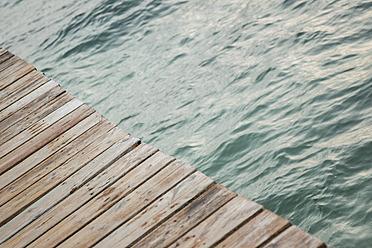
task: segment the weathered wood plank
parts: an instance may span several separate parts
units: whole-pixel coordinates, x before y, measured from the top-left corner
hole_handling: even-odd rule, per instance
[[[237,195],[233,192],[218,184],[216,184],[201,196],[196,199],[183,209],[158,227],[152,232],[132,246],[134,248],[140,248],[138,247],[149,248],[166,247],[173,243],[183,235],[217,210],[227,202]],[[119,242],[123,238],[119,234],[122,227],[104,239],[98,246],[107,247],[114,247],[116,244],[121,246],[124,244]],[[106,244],[110,246],[105,246]]]
[[[94,112],[94,110],[86,105],[83,105],[71,113],[64,117],[58,121],[38,135],[32,138],[29,142],[25,143],[6,155],[0,159],[0,175],[1,175],[21,161],[38,150],[63,133],[82,120]]]
[[[72,112],[83,104],[82,102],[76,99],[72,99],[74,100],[68,102],[64,105],[53,112],[41,120],[37,122],[20,133],[10,139],[2,139],[0,142],[1,143],[0,148],[0,158],[11,152],[11,151],[15,149],[40,133],[61,119],[65,116]]]
[[[67,237],[87,224],[92,220],[100,215],[109,209],[104,215],[108,218],[105,221],[107,227],[106,231],[109,231],[110,221],[114,221],[113,218],[125,222],[134,216],[165,192],[172,188],[179,182],[189,175],[191,171],[196,170],[183,164],[175,163],[171,164],[133,191],[128,185],[127,177],[121,179],[96,197],[93,202],[85,205],[76,212],[69,216],[38,239],[35,243],[31,244],[31,247],[39,246],[40,244],[47,245],[57,244],[61,242]],[[174,165],[179,166],[177,170],[171,173],[166,169],[173,169]],[[94,242],[95,237],[91,236],[87,241]],[[90,227],[96,231],[103,226]]]
[[[262,210],[262,206],[238,196],[233,199],[214,213],[208,218],[202,222],[197,226],[191,230],[181,238],[169,247],[209,247],[213,245],[223,238],[241,224],[248,220],[257,213]]]
[[[0,114],[0,121],[1,121],[8,117],[21,108],[25,106],[46,92],[59,85],[57,83],[53,81],[49,81],[49,82],[43,85],[34,91],[19,100],[1,111]]]
[[[0,49],[0,57],[7,52],[5,49],[1,48]]]
[[[184,207],[186,203],[190,201],[203,192],[215,182],[212,179],[197,171],[188,177],[139,213],[130,221],[125,223],[113,233],[110,236],[110,238],[103,240],[97,247],[126,247],[151,230],[168,218],[175,212]],[[96,219],[65,242],[62,244],[65,246],[78,246],[82,247],[94,244],[94,243],[103,238],[122,223],[122,219],[116,219],[113,211],[115,207],[114,205],[112,212],[111,209]]]
[[[1,90],[9,86],[15,82],[35,69],[32,65],[25,63],[14,65],[3,71],[8,73],[4,73],[4,74],[0,79]]]
[[[37,88],[49,81],[50,81],[50,79],[39,72],[34,70],[25,76],[15,82],[15,83],[4,89],[0,91],[0,111],[17,101]]]
[[[73,191],[71,195],[42,215],[37,219],[10,237],[6,237],[0,241],[4,246],[15,247],[22,247],[30,243],[65,218],[91,200],[114,183],[124,176],[147,158],[156,152],[158,150],[146,144],[142,144],[124,156],[104,171],[77,190]],[[138,182],[138,176],[136,181],[129,182],[130,188],[132,184],[136,185]],[[145,174],[142,178],[146,178]],[[43,207],[39,205],[38,207]]]
[[[36,211],[39,216],[46,211],[57,204],[62,201],[70,195],[74,193],[75,190],[81,187],[124,155],[135,148],[138,145],[139,141],[137,138],[133,138],[128,135],[115,144],[97,157],[91,161],[85,166],[61,183],[55,188],[42,198],[39,200],[38,204],[34,204],[32,211]],[[23,225],[28,221],[23,220]],[[18,226],[12,231],[16,231],[19,226]],[[12,234],[8,230],[8,235]]]
[[[1,54],[0,59],[0,64],[4,63],[5,61],[14,56],[11,52],[6,51],[5,53]]]
[[[324,248],[326,247],[324,243],[322,241],[315,237],[305,232],[296,226],[291,226],[279,235],[266,245],[263,247],[268,248],[282,248],[293,247],[314,248]]]
[[[47,174],[67,161],[71,157],[75,156],[80,151],[98,139],[99,139],[109,131],[114,132],[114,126],[106,120],[103,120],[83,134],[74,140],[67,146],[37,165],[33,170],[36,171],[40,171],[40,177]],[[0,244],[14,234],[27,225],[57,203],[55,198],[59,196],[49,192],[49,193],[25,209],[25,210],[3,226],[0,225]]]
[[[6,187],[0,189],[0,206],[11,199],[37,181],[37,178],[40,178],[45,170],[41,171],[36,168],[25,175],[21,172],[26,172],[30,170],[40,162],[44,160],[45,158],[50,156],[65,146],[95,125],[102,121],[103,117],[99,113],[95,113],[90,116],[86,118],[70,129],[24,160],[10,170],[6,173],[1,176],[1,184],[4,184],[16,176],[20,178]]]
[[[217,247],[219,248],[242,247],[258,247],[268,240],[274,235],[282,231],[290,226],[290,222],[287,220],[265,209],[264,211],[236,231],[220,244]]]
[[[0,57],[0,65],[1,65],[11,58],[16,56],[13,55],[13,54],[8,51],[5,52],[7,53],[2,54]],[[4,66],[3,65],[0,69],[0,74],[1,72],[4,68],[4,67],[7,68]]]
[[[71,95],[62,90],[63,89],[58,86],[45,93],[17,111],[14,114],[2,121],[0,121],[0,140],[2,140],[9,136],[9,135],[13,137],[31,125],[35,123],[51,113],[68,102],[74,99]]]
[[[36,70],[34,70],[32,71],[20,79],[16,81],[12,84],[0,91],[0,98],[1,100],[5,99],[11,95],[17,94],[18,91],[24,87],[27,87],[28,83],[33,80],[36,80],[42,77],[46,77],[42,73]],[[50,80],[49,77],[48,80]]]
[[[0,208],[0,223],[5,223],[50,191],[60,183],[65,180],[100,154],[119,140],[128,134],[119,129],[113,129],[113,131],[109,132],[102,136],[100,140],[95,141],[76,154],[67,161],[57,168],[50,172],[24,191],[9,201]]]
[[[10,74],[12,74],[21,68],[29,64],[23,60],[18,58],[17,56],[13,56],[1,64],[0,65],[0,88],[3,89],[4,87],[3,83],[4,83],[3,79],[7,78]]]

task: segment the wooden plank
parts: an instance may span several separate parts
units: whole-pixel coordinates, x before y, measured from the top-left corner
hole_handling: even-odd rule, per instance
[[[65,147],[36,166],[33,170],[41,171],[43,175],[48,173],[58,167],[76,154],[81,150],[111,130],[113,133],[114,126],[106,120],[103,121],[92,127],[89,131],[84,133]],[[58,203],[56,200],[60,196],[54,196],[56,195],[50,192],[49,193],[25,209],[25,210],[3,226],[0,225],[0,244],[6,239],[13,235],[31,222],[54,205]],[[70,191],[65,192],[70,194]]]
[[[191,200],[199,195],[214,183],[212,179],[197,171],[188,177],[139,213],[130,221],[125,223],[107,238],[100,243],[97,247],[124,247],[131,246],[132,243],[152,230],[167,219],[173,214],[184,207]],[[92,222],[69,239],[63,243],[64,246],[69,247],[82,247],[92,245],[109,234],[114,229],[122,224],[122,220],[117,218],[112,211],[109,210]]]
[[[47,104],[43,106],[36,111],[32,111],[30,114],[25,117],[23,122],[15,123],[7,122],[8,118],[3,122],[0,122],[0,125],[4,124],[5,131],[0,132],[1,137],[0,140],[0,146],[12,139],[18,135],[22,135],[22,132],[29,131],[36,125],[62,107],[67,104],[74,99],[67,95],[69,94],[64,94],[62,97],[58,98],[58,101],[51,101]],[[36,132],[32,132],[32,136],[35,136]],[[7,129],[5,125],[10,125]],[[14,120],[13,118],[8,121]],[[48,127],[45,124],[44,127]],[[18,112],[14,113],[17,114]],[[26,140],[23,141],[26,142]],[[31,138],[33,137],[28,137]]]
[[[16,56],[13,56],[1,64],[0,65],[0,84],[1,90],[3,87],[3,79],[4,79],[21,68],[29,64]]]
[[[196,199],[183,209],[157,228],[152,232],[132,246],[134,248],[140,248],[138,247],[149,248],[166,247],[173,243],[183,235],[217,210],[227,202],[237,195],[233,192],[218,184],[215,184],[212,188]],[[119,234],[122,227],[105,238],[102,242],[97,245],[99,247],[113,247],[116,245],[124,245],[119,242],[123,239]],[[105,246],[106,244],[110,246]]]
[[[97,113],[95,113],[83,120],[75,126],[52,141],[42,148],[26,158],[27,159],[22,160],[19,164],[8,171],[1,176],[0,185],[0,190],[4,190],[2,189],[18,178],[22,176],[37,165],[60,150],[73,141],[88,130],[102,121],[103,117]]]
[[[74,212],[99,194],[125,175],[142,162],[158,150],[146,144],[142,144],[124,156],[104,171],[85,184],[80,188],[72,192],[72,194],[54,207],[23,228],[18,230],[7,237],[1,239],[0,244],[1,242],[4,246],[15,247],[22,247],[30,243],[44,233],[49,229]],[[131,181],[135,186],[138,182],[138,177],[136,181]],[[6,225],[5,228],[1,227],[0,230],[7,230]],[[146,179],[146,174],[142,176]],[[39,205],[35,208],[43,206]],[[38,212],[34,212],[34,214],[38,214]],[[147,166],[151,166],[148,163]]]
[[[15,82],[35,69],[33,66],[24,62],[25,63],[17,64],[16,66],[16,64],[3,71],[4,73],[4,75],[0,77],[0,85],[1,90],[2,90]]]
[[[39,200],[39,204],[34,204],[32,211],[37,211],[38,216],[39,215],[57,204],[62,201],[75,191],[76,189],[81,187],[97,175],[111,165],[121,157],[127,153],[132,150],[138,145],[139,141],[137,138],[133,138],[128,135],[126,136],[86,165],[74,174],[66,179],[55,188],[42,198]],[[22,224],[24,225],[26,222],[23,215],[23,220]],[[11,234],[8,230],[7,235]],[[18,225],[15,229],[19,228]],[[27,213],[28,216],[31,213]],[[35,206],[38,205],[39,207]]]
[[[210,247],[222,239],[240,225],[262,210],[262,206],[259,205],[242,197],[238,196],[230,201],[213,214],[174,243],[169,247]]]
[[[68,159],[67,161],[57,168],[51,171],[31,186],[5,204],[0,209],[0,223],[5,223],[50,191],[60,183],[65,180],[100,154],[119,140],[128,134],[119,129],[112,129],[114,130],[105,134],[100,139],[95,141],[73,156]]]
[[[0,49],[0,57],[4,54],[8,52],[4,49],[2,48],[1,48]]]
[[[276,236],[279,232],[283,231],[290,226],[290,222],[287,220],[265,209],[264,211],[240,228],[221,243],[215,247],[222,248],[227,248],[234,247],[238,248],[251,247],[258,247],[268,241],[271,237]]]
[[[305,232],[296,226],[291,226],[271,241],[271,242],[264,246],[266,248],[277,248],[292,247],[321,248],[325,248],[326,246],[322,241],[315,237]]]
[[[59,85],[57,83],[53,81],[49,81],[49,82],[43,85],[34,91],[22,98],[18,101],[9,106],[0,112],[0,121],[5,120],[3,119],[7,118],[15,112],[17,111],[31,102],[46,92]]]
[[[34,70],[25,76],[18,80],[13,84],[6,88],[1,91],[0,98],[1,99],[0,106],[0,111],[12,104],[31,92],[47,82],[51,80],[50,79],[39,72],[38,72]]]
[[[74,99],[71,95],[62,90],[59,86],[57,86],[45,93],[17,111],[14,114],[2,121],[0,121],[0,140],[5,139],[9,135],[14,136],[33,124],[40,120],[68,102]]]
[[[28,157],[15,167],[6,173],[1,176],[1,184],[5,184],[8,187],[1,187],[0,194],[0,206],[21,192],[32,184],[38,180],[34,179],[43,176],[43,171],[40,171],[36,168],[30,172],[25,175],[23,174],[30,170],[38,164],[71,142],[85,132],[95,125],[102,121],[103,117],[99,113],[94,113],[55,139],[39,150]],[[9,185],[7,185],[10,180],[20,177],[19,179]],[[34,174],[34,176],[30,175]]]
[[[110,221],[116,221],[112,218],[125,222],[140,212],[144,208],[153,202],[157,198],[170,189],[190,174],[195,169],[180,163],[173,164],[179,167],[171,174],[167,169],[172,168],[171,164],[151,178],[139,187],[133,191],[128,183],[128,177],[123,178],[97,196],[90,204],[86,204],[77,211],[62,221],[29,246],[32,247],[39,246],[42,244],[48,246],[57,244],[61,242],[67,237],[86,225],[92,220],[100,215],[109,209],[105,215],[108,219],[98,227],[91,227],[93,232],[102,227],[102,224],[106,224],[109,230],[110,225]],[[93,242],[96,237],[90,237],[86,242]]]
[[[41,72],[34,70],[32,71],[23,77],[7,87],[0,91],[0,98],[2,101],[11,95],[13,95],[17,93],[18,91],[24,87],[27,87],[28,83],[33,80],[36,80],[42,77],[46,77]]]
[[[37,122],[20,133],[14,137],[10,139],[6,140],[2,139],[0,147],[0,158],[4,156],[12,151],[29,140],[37,135],[55,123],[62,118],[75,110],[84,103],[76,99],[72,99],[74,100],[68,102],[41,120]]]
[[[8,51],[5,52],[7,53],[2,54],[0,57],[0,65],[2,64],[12,57],[14,57],[14,55]],[[1,69],[0,71],[1,73]]]
[[[43,132],[33,138],[28,142],[20,146],[0,159],[0,175],[1,175],[13,167],[28,156],[32,154],[66,131],[79,122],[94,112],[95,111],[86,105],[83,105],[71,113],[64,117],[48,128]]]

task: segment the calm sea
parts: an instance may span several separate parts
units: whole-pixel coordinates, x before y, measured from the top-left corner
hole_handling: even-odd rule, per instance
[[[0,0],[0,42],[2,46],[28,61],[59,83],[75,96],[92,106],[110,120],[132,134],[170,154],[193,165],[220,183],[282,216],[334,247],[372,247],[372,2],[368,0],[311,1],[289,0],[144,0],[105,0],[66,0],[62,1],[30,0],[26,1]]]

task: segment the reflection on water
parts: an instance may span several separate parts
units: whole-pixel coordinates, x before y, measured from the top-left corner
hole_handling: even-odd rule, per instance
[[[115,1],[92,0],[88,1],[6,1],[1,2],[0,38],[3,46],[32,63],[80,99],[86,102],[131,134],[195,166],[224,185],[276,212],[335,247],[368,247],[372,242],[372,165],[372,2],[367,0],[347,1],[300,1],[292,0],[270,1],[221,1],[139,0]]]

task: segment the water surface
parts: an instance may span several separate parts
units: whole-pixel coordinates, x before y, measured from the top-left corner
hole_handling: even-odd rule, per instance
[[[372,2],[367,0],[313,1],[281,0],[222,1],[138,0],[114,1],[93,0],[79,1],[48,1],[38,0],[20,1],[2,0],[0,4],[0,41],[2,46],[28,61],[59,83],[75,96],[92,106],[110,120],[132,134],[170,154],[193,165],[220,183],[282,216],[334,247],[371,247],[372,241],[372,13]]]

